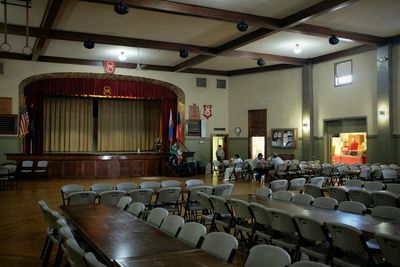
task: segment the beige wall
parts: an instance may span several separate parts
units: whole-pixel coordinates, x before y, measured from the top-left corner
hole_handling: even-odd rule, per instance
[[[313,66],[313,81],[314,103],[314,136],[323,136],[323,121],[326,119],[350,117],[357,117],[362,116],[367,118],[368,134],[377,134],[376,125],[376,102],[377,96],[376,51],[372,51],[353,56],[317,64]],[[337,87],[334,86],[334,63],[350,59],[353,61],[353,84]]]
[[[228,90],[216,89],[216,79],[227,79],[227,77],[200,75],[167,72],[151,71],[138,71],[130,69],[126,69],[118,68],[115,74],[134,76],[139,76],[156,79],[171,83],[182,89],[185,93],[186,112],[185,114],[188,119],[188,105],[195,103],[200,106],[200,113],[203,113],[202,105],[207,104],[213,105],[213,116],[206,122],[207,134],[213,133],[213,128],[228,128]],[[59,72],[80,72],[103,73],[103,67],[77,65],[45,63],[11,60],[1,60],[4,64],[4,74],[0,76],[0,96],[13,97],[13,113],[18,114],[18,95],[19,85],[21,81],[28,77],[39,74]],[[196,77],[202,77],[207,78],[207,88],[196,88]]]
[[[299,137],[301,136],[302,118],[302,68],[291,69],[230,77],[229,100],[229,134],[235,137],[234,128],[238,126],[242,128],[241,137],[248,137],[248,110],[259,109],[267,109],[267,119],[268,137],[271,133],[270,128],[298,128]]]

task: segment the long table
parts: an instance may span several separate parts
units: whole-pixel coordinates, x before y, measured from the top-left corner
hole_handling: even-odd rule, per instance
[[[112,206],[102,205],[78,205],[74,206],[60,206],[61,211],[68,220],[91,247],[96,254],[109,266],[153,266],[157,262],[165,262],[171,266],[188,266],[184,259],[189,259],[191,255],[197,259],[197,265],[189,264],[195,266],[223,266],[223,262],[212,256],[191,247],[177,239],[146,223],[129,213]]]
[[[400,235],[400,223],[393,220],[389,220],[372,216],[368,214],[362,215],[355,214],[334,210],[326,209],[303,205],[295,204],[290,202],[261,197],[251,194],[242,194],[238,195],[233,195],[227,198],[227,200],[234,199],[238,199],[250,202],[255,202],[264,205],[269,208],[279,209],[287,212],[293,215],[308,215],[326,222],[331,222],[347,224],[361,230],[366,236],[371,237],[377,232],[384,232],[393,235]]]

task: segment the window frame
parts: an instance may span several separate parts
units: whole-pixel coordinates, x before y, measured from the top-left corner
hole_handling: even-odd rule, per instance
[[[349,85],[353,83],[353,64],[352,59],[348,59],[348,60],[341,61],[334,64],[334,85],[335,87],[339,87]],[[338,65],[345,63],[348,63],[346,62],[350,62],[350,69],[351,73],[350,74],[352,78],[351,77],[351,82],[345,83],[340,84],[336,82],[338,77],[337,74]],[[346,76],[342,76],[340,77],[344,77]]]

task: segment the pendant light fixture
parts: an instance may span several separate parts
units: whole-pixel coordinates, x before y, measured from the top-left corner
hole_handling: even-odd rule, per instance
[[[32,53],[32,49],[29,45],[29,7],[28,2],[27,0],[26,7],[26,30],[25,41],[25,45],[22,50],[22,52],[26,55],[30,55]]]
[[[4,37],[3,42],[0,46],[1,51],[5,52],[9,52],[11,50],[11,46],[10,45],[7,41],[7,1],[4,1],[4,33]]]

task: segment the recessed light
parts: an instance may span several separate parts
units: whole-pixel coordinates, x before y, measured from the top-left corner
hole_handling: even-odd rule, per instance
[[[120,54],[118,57],[119,60],[121,61],[125,61],[127,58],[124,52],[122,50]]]
[[[300,54],[302,51],[302,49],[298,43],[297,42],[295,49],[292,51],[296,54]]]

